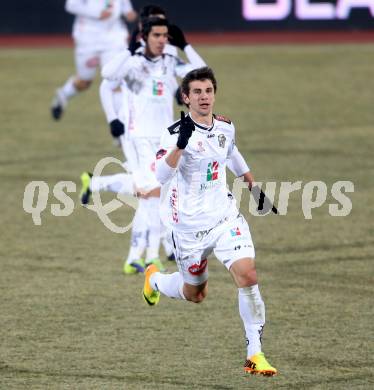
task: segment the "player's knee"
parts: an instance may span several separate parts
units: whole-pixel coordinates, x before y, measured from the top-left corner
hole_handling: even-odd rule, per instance
[[[239,275],[240,283],[243,286],[250,286],[256,284],[257,284],[257,276],[256,269],[254,268],[249,268],[245,270]]]
[[[206,292],[205,291],[201,291],[200,293],[194,294],[187,298],[190,302],[196,303],[200,303],[204,300],[206,296]]]
[[[92,83],[92,80],[88,80],[76,79],[74,84],[75,86],[78,91],[83,91],[89,88]]]

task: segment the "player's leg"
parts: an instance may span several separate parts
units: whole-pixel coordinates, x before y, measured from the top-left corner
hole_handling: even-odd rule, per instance
[[[119,194],[130,195],[134,195],[135,190],[134,187],[133,178],[131,174],[125,173],[103,176],[92,176],[92,174],[88,172],[83,172],[81,176],[81,186],[80,197],[81,203],[84,207],[89,203],[91,196],[92,192],[96,192],[105,191],[113,192]]]
[[[131,274],[145,271],[144,270],[144,261],[142,257],[145,249],[147,245],[148,235],[148,226],[149,225],[145,224],[147,214],[143,199],[139,199],[138,207],[135,213],[134,218],[132,222],[131,239],[129,251],[125,262],[123,266],[123,272],[126,274]]]
[[[51,111],[52,117],[56,120],[60,119],[64,111],[69,100],[79,93],[89,88],[95,75],[99,62],[99,58],[96,52],[91,51],[81,47],[78,45],[75,50],[76,75],[69,77],[67,81],[59,88],[57,89],[51,105]]]
[[[197,243],[193,236],[193,232],[188,234],[174,234],[173,238],[175,245],[176,263],[179,271],[171,274],[160,273],[155,265],[149,266],[146,270],[145,281],[143,291],[143,296],[148,304],[153,305],[159,301],[161,293],[166,296],[171,298],[185,300],[197,303],[201,302],[207,296],[208,277],[207,256],[210,250],[205,250],[195,248]]]
[[[255,252],[251,236],[248,225],[241,215],[233,221],[224,224],[220,227],[221,233],[214,251],[217,257],[226,267],[230,272],[238,289],[239,312],[244,325],[247,347],[247,357],[245,365],[245,371],[256,374],[269,375],[273,375],[277,373],[276,369],[269,364],[262,352],[262,334],[265,323],[265,306],[259,289],[255,264]]]

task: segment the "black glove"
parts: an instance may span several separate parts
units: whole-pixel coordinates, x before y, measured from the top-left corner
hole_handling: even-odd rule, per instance
[[[185,103],[184,102],[182,96],[181,87],[178,87],[175,93],[175,95],[176,103],[181,106]]]
[[[129,43],[128,49],[131,53],[133,55],[140,46],[141,48],[141,44],[139,40],[138,41],[139,32],[140,32],[138,28],[135,28],[131,36]]]
[[[260,215],[264,215],[268,213],[271,210],[274,214],[278,214],[278,210],[277,209],[266,196],[265,194],[260,187],[256,186],[251,187],[251,192],[254,198],[257,205],[257,210]]]
[[[180,149],[185,149],[192,134],[195,128],[194,124],[190,116],[185,116],[185,112],[181,111],[181,117],[179,129],[179,135],[176,146]]]
[[[185,48],[188,44],[182,31],[178,26],[174,25],[169,25],[168,30],[169,38],[169,42],[170,44],[179,48],[182,50],[186,49]]]
[[[124,134],[125,133],[125,129],[124,125],[120,120],[116,119],[112,121],[111,121],[109,125],[110,125],[110,131],[113,137],[116,138]]]

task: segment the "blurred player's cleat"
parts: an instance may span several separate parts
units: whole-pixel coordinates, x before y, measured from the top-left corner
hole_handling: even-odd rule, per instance
[[[151,306],[155,305],[159,302],[160,298],[160,292],[156,290],[153,289],[150,283],[150,278],[155,272],[159,272],[159,271],[158,267],[154,264],[150,264],[145,270],[145,278],[143,290],[143,297],[147,304]]]
[[[173,252],[172,254],[168,255],[167,258],[168,261],[175,261],[175,256]]]
[[[60,119],[63,113],[67,103],[66,99],[64,97],[62,92],[58,89],[52,101],[51,108],[51,114],[52,116],[56,121]]]
[[[144,271],[145,264],[143,259],[139,259],[139,260],[132,261],[131,263],[125,262],[123,268],[123,273],[126,274],[130,274],[143,273]]]
[[[92,174],[88,172],[83,172],[80,178],[81,180],[81,184],[80,199],[82,206],[87,206],[90,200],[91,194],[90,186],[92,175]]]
[[[153,258],[155,259],[147,260],[145,265],[147,266],[151,264],[157,265],[156,266],[160,272],[166,272],[167,270],[164,266],[159,258]]]
[[[255,375],[257,374],[265,376],[273,376],[277,374],[277,370],[268,363],[263,353],[259,352],[251,357],[246,359],[244,366],[244,371]]]

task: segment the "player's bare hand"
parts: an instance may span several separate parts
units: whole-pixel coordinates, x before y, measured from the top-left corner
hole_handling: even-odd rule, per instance
[[[185,115],[184,111],[181,111],[181,117],[179,129],[179,135],[177,143],[177,147],[180,149],[185,149],[192,134],[195,128],[194,123],[189,115]]]

